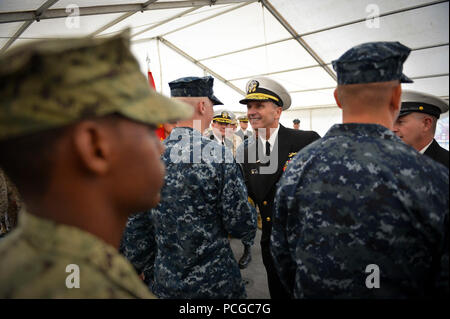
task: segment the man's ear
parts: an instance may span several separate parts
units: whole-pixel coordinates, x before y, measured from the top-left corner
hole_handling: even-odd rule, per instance
[[[282,111],[282,107],[278,106],[277,105],[276,112],[276,118],[279,119],[280,119]]]
[[[432,130],[433,126],[433,119],[428,116],[425,116],[423,120],[424,126],[427,131]]]
[[[83,121],[74,126],[73,132],[73,138],[74,150],[79,160],[80,166],[89,172],[98,175],[103,175],[107,173],[110,167],[110,163],[112,151],[112,145],[113,139],[111,138],[111,134],[106,127],[106,125],[92,121]]]
[[[199,114],[201,115],[205,114],[206,110],[206,105],[205,101],[200,100],[197,104],[197,109]]]
[[[340,102],[338,96],[338,94],[337,87],[334,91],[334,97],[336,102],[338,106],[338,107],[342,109],[342,106]]]

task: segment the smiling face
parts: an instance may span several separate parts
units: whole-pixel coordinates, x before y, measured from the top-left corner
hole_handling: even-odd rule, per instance
[[[251,125],[253,129],[266,128],[276,128],[278,125],[282,110],[282,108],[269,101],[250,101],[247,105],[247,116]]]

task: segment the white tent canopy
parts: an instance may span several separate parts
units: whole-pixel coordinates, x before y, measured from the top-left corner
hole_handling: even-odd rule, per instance
[[[130,26],[132,37],[132,49],[140,64],[143,72],[147,73],[147,58],[156,83],[156,89],[166,95],[170,94],[168,82],[183,76],[210,74],[215,77],[215,92],[226,108],[235,112],[246,112],[246,107],[238,103],[244,93],[246,83],[250,77],[257,75],[269,76],[284,85],[291,94],[293,102],[291,108],[282,115],[281,123],[292,126],[292,118],[301,118],[301,128],[317,130],[322,136],[330,126],[341,121],[341,113],[334,100],[333,91],[336,85],[336,75],[330,63],[353,45],[371,41],[399,41],[413,50],[404,66],[404,73],[414,80],[414,84],[405,84],[404,88],[427,92],[449,100],[449,1],[403,0],[244,0],[66,0],[0,0],[0,52],[22,43],[36,39],[86,35],[109,36]],[[444,117],[446,122],[448,142],[448,113]]]

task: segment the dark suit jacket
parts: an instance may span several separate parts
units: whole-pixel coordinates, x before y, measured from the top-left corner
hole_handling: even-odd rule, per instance
[[[290,153],[295,153],[312,142],[320,138],[316,132],[312,131],[293,130],[280,125],[277,138],[271,155],[272,161],[276,161],[276,171],[272,174],[260,174],[261,168],[265,166],[267,169],[267,164],[262,164],[268,160],[262,153],[262,149],[259,138],[258,143],[252,138],[249,143],[244,148],[244,161],[242,165],[245,180],[249,195],[259,207],[262,220],[262,231],[261,244],[268,244],[270,239],[272,220],[272,212],[276,190],[276,185],[280,178],[283,172],[283,168],[288,160]],[[261,153],[258,157],[259,162],[253,163],[249,158],[249,154],[256,154],[256,148]],[[278,149],[278,159],[275,158],[275,149]]]
[[[449,151],[446,150],[439,145],[435,139],[434,138],[432,143],[424,153],[426,155],[438,162],[444,165],[448,168],[449,168]]]

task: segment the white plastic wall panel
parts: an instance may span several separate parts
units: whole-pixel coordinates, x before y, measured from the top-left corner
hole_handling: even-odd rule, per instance
[[[264,10],[264,15],[261,3],[252,3],[241,8],[217,17],[212,20],[208,20],[172,34],[168,35],[167,39],[195,58],[200,59],[222,53],[236,50],[277,40],[288,38],[289,34],[270,13]]]
[[[132,28],[132,34],[139,32],[168,18],[175,15],[187,10],[186,8],[178,9],[155,10],[151,10],[142,12],[137,12],[129,17],[100,33],[101,35],[105,35],[117,32],[129,27]]]
[[[283,111],[281,115],[280,122],[283,126],[290,128],[293,128],[293,120],[297,118],[298,119],[300,119],[300,129],[303,130],[310,130],[311,128],[311,124],[310,117],[311,111],[309,110],[294,110],[288,109],[287,111]]]
[[[19,29],[24,23],[25,22],[13,22],[11,23],[6,23],[0,24],[0,39],[8,38],[13,36]]]
[[[412,51],[410,55],[404,64],[404,73],[409,77],[414,77],[430,75],[435,75],[440,74],[449,73],[449,46],[447,45],[445,46],[432,48]]]
[[[348,0],[300,0],[270,0],[270,2],[299,34],[311,32],[358,20],[372,17],[376,12],[382,14],[396,10],[408,8],[418,5],[432,2],[432,0],[425,1],[421,0]]]
[[[201,62],[216,72],[228,79],[234,79],[275,72],[283,71],[301,67],[317,65],[317,62],[294,40],[290,40],[274,44],[244,51],[212,59],[202,60]]]
[[[146,60],[147,54],[150,59],[150,69],[152,73],[157,91],[167,96],[170,96],[170,89],[168,82],[172,81],[179,78],[187,76],[205,76],[205,72],[200,68],[165,46],[164,44],[160,43],[160,56],[159,58],[156,39],[145,43],[137,44],[133,44],[131,48],[133,53],[140,64],[141,70],[146,76],[148,68]],[[213,89],[217,97],[224,103],[223,107],[228,109],[233,112],[237,111],[246,112],[246,107],[237,102],[243,97],[234,90],[217,79],[215,79]],[[161,72],[159,62],[161,59]]]
[[[0,12],[7,12],[28,11],[36,10],[40,7],[47,1],[45,0],[29,0],[25,1],[15,0],[1,0],[0,3]],[[73,0],[71,1],[74,2]]]
[[[427,93],[436,95],[442,97],[449,97],[449,76],[442,76],[440,77],[429,78],[421,79],[414,79],[414,83],[408,84],[402,84],[403,89],[422,91]]]
[[[292,120],[296,118],[300,119],[300,130],[315,130],[322,138],[332,125],[342,123],[342,110],[337,107],[325,107],[327,108],[308,109],[304,109],[283,111],[280,119],[280,123],[286,127],[292,128],[293,126]]]
[[[296,71],[286,72],[272,75],[269,77],[279,82],[289,91],[306,90],[310,89],[319,88],[336,87],[336,82],[320,67],[315,67]],[[245,85],[249,79],[244,79],[242,80],[232,81],[232,83],[241,88],[245,91]]]
[[[217,109],[223,108],[235,112],[247,112],[247,108],[246,105],[240,104],[239,101],[244,98],[244,97],[234,90],[220,81],[216,79],[214,81],[214,95],[225,105],[218,105],[214,108]]]
[[[306,36],[303,38],[322,59],[327,63],[339,58],[344,52],[354,46],[365,42],[378,41],[399,41],[403,44],[411,48],[417,48],[449,42],[449,4],[447,2],[415,10],[405,12],[380,18],[379,24],[379,28],[368,28],[365,22],[355,24],[314,34]]]
[[[311,130],[316,131],[322,138],[330,128],[335,124],[342,124],[342,110],[337,107],[335,108],[325,108],[321,109],[321,108],[311,110],[311,119],[312,117]]]
[[[223,5],[205,6],[200,8],[181,17],[176,18],[168,23],[143,33],[133,38],[133,40],[139,40],[164,35],[168,33],[198,21],[212,16],[219,13],[230,9],[238,5],[232,5]],[[175,9],[170,9],[174,14],[175,16],[177,12],[179,12],[188,10],[190,8],[182,8],[182,10],[178,9],[174,12]],[[192,38],[198,37],[202,35],[200,34],[193,33],[188,36],[190,42]]]
[[[329,89],[313,91],[295,93],[291,93],[292,103],[291,108],[295,109],[305,107],[315,107],[323,105],[336,105],[333,92],[334,92],[334,87],[333,89]]]

